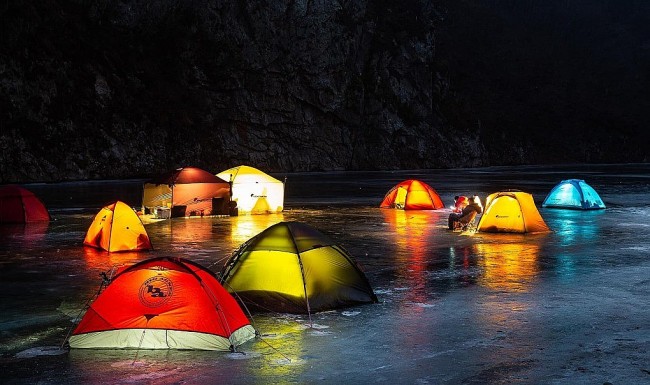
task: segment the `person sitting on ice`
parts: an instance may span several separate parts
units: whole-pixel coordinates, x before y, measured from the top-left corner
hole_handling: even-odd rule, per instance
[[[465,227],[470,223],[472,223],[477,215],[483,213],[483,208],[479,196],[474,196],[469,204],[462,209],[462,211],[457,213],[455,212],[450,213],[448,220],[448,228],[451,230],[461,229]]]

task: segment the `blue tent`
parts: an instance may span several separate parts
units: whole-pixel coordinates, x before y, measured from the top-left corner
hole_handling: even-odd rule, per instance
[[[542,207],[574,209],[588,210],[595,209],[604,209],[605,205],[596,191],[583,180],[577,179],[570,179],[562,181],[554,187],[544,200]]]

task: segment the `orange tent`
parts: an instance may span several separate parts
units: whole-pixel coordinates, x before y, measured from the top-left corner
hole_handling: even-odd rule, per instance
[[[193,167],[186,167],[177,169],[162,175],[144,184],[143,191],[143,209],[145,213],[152,213],[161,209],[171,209],[170,216],[174,217],[225,214],[229,213],[229,203],[230,186],[228,182],[204,170]]]
[[[152,249],[152,245],[145,229],[140,219],[132,208],[123,202],[119,201],[103,207],[95,217],[88,230],[83,243],[88,246],[99,248],[110,252],[121,251],[146,250]]]
[[[495,192],[487,197],[485,208],[477,227],[477,231],[482,232],[498,232],[525,233],[546,232],[550,230],[544,221],[535,204],[532,195],[528,193],[520,191]]]
[[[106,287],[93,302],[70,337],[69,342],[71,348],[113,348],[231,350],[255,336],[255,331],[234,298],[220,285],[214,273],[195,263],[181,258],[160,257],[141,262],[118,271]]]
[[[44,205],[38,197],[30,191],[22,187],[15,185],[8,185],[0,188],[0,223],[24,223],[44,221],[50,221],[50,216]]]
[[[440,197],[434,189],[424,182],[417,180],[406,180],[398,184],[388,191],[380,205],[381,208],[394,208],[408,210],[431,210],[443,208],[444,205]]]

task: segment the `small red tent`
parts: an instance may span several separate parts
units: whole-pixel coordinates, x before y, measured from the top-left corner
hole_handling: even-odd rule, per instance
[[[398,184],[388,191],[380,205],[381,208],[392,208],[408,210],[433,210],[443,208],[444,205],[440,197],[432,187],[422,181],[416,180],[406,180]]]
[[[50,216],[42,201],[30,191],[22,187],[15,185],[0,186],[0,223],[24,223],[44,221],[50,221]]]
[[[255,331],[234,298],[220,285],[214,273],[195,263],[181,258],[159,257],[143,261],[119,271],[91,305],[69,339],[70,348],[116,348],[161,349],[232,350],[237,346],[254,337]]]

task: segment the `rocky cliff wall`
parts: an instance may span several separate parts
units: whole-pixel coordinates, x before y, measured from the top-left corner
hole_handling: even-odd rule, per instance
[[[441,116],[438,105],[448,87],[446,79],[435,73],[435,27],[441,16],[427,1],[254,1],[47,1],[5,4],[3,12],[0,98],[2,109],[2,163],[0,177],[3,182],[14,181],[133,177],[153,174],[176,167],[192,165],[216,172],[238,164],[248,164],[270,171],[424,168],[481,165],[484,151],[475,132],[468,130],[460,135]],[[470,140],[471,146],[462,146],[462,140]]]
[[[196,166],[215,172],[243,163],[271,172],[467,167],[502,164],[598,161],[645,161],[647,93],[642,92],[649,79],[639,69],[649,62],[643,38],[631,41],[627,29],[605,43],[611,48],[621,41],[635,49],[632,60],[617,49],[618,62],[602,52],[584,29],[611,13],[605,6],[585,15],[574,2],[545,6],[530,2],[390,0],[285,1],[133,0],[46,0],[4,3],[0,8],[0,183],[76,179],[144,177],[182,166]],[[637,26],[633,36],[642,36],[644,21],[620,16],[604,28],[615,32],[617,26]],[[631,7],[623,15],[640,13]]]

